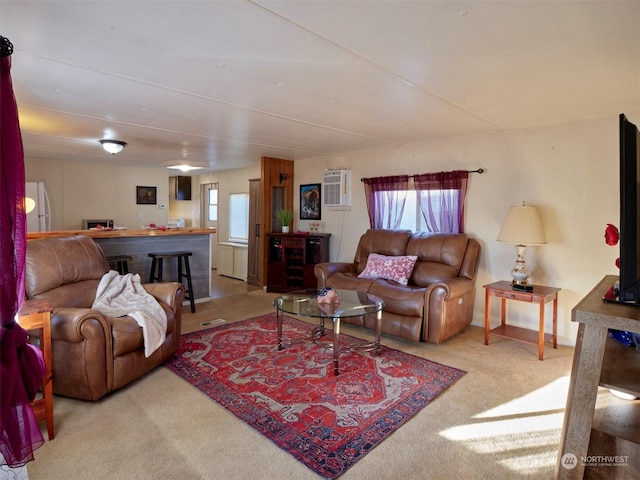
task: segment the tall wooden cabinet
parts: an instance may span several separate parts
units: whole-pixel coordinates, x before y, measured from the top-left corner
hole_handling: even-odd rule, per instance
[[[303,289],[315,289],[317,285],[314,269],[315,264],[329,261],[329,240],[330,234],[291,234],[273,233],[267,235],[268,255],[267,292],[284,292]]]
[[[261,285],[260,277],[261,241],[261,231],[260,206],[261,196],[260,192],[261,184],[261,179],[249,179],[249,227],[248,250],[247,283],[257,286]]]
[[[261,157],[261,177],[260,224],[262,232],[266,233],[273,232],[276,224],[275,213],[279,208],[288,208],[294,210],[293,198],[294,184],[294,161],[267,157]],[[261,285],[267,285],[268,260],[269,256],[269,246],[264,235],[260,238],[261,246],[261,268]]]

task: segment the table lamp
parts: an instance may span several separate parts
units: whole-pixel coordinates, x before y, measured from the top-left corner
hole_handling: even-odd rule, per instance
[[[25,197],[25,212],[28,213],[29,213],[34,210],[35,206],[35,200],[29,197]]]
[[[530,275],[524,259],[524,252],[527,245],[532,245],[545,244],[546,241],[539,212],[536,207],[528,206],[523,202],[522,206],[511,206],[503,223],[499,234],[497,240],[503,242],[515,243],[517,250],[517,258],[516,263],[511,272],[513,278],[512,283],[513,287],[520,290],[529,291],[534,288],[526,282]]]

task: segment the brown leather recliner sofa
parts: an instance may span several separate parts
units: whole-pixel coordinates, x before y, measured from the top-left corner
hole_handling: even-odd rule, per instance
[[[53,389],[55,394],[74,398],[94,401],[142,376],[168,359],[178,348],[181,331],[181,306],[185,291],[183,285],[177,282],[144,284],[144,289],[156,299],[167,315],[166,341],[148,357],[145,357],[142,329],[131,316],[111,317],[91,308],[96,296],[97,287],[103,275],[109,271],[109,265],[102,249],[91,238],[84,236],[74,236],[31,240],[27,242],[25,291],[28,299],[47,298],[54,306],[51,322]]]
[[[441,234],[413,233],[407,230],[393,230],[371,229],[361,236],[353,263],[336,262],[320,263],[315,266],[318,289],[328,287],[366,292],[380,297],[385,303],[382,322],[382,332],[411,340],[439,344],[466,328],[472,321],[475,294],[475,287],[480,251],[480,243],[464,234]],[[407,285],[381,278],[358,278],[366,267],[368,258],[371,253],[389,256],[418,256]],[[375,330],[375,318],[357,317],[353,319],[343,319]]]

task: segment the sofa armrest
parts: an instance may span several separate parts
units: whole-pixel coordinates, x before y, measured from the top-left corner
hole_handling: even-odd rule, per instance
[[[464,277],[456,277],[428,285],[425,294],[425,300],[435,293],[438,298],[442,300],[447,300],[463,296],[475,287],[473,281]]]
[[[62,308],[54,310],[51,321],[53,386],[54,394],[89,400],[95,400],[105,395],[112,388],[114,363],[112,355],[113,345],[110,326],[106,318],[98,311],[87,308]]]
[[[108,321],[99,311],[87,308],[60,308],[55,310],[51,318],[51,330],[52,340],[57,340],[72,343],[79,343],[90,337],[96,338],[103,337],[108,344],[111,345],[111,338],[110,327]]]
[[[323,262],[315,265],[314,272],[317,279],[317,283],[318,289],[325,288],[329,277],[337,273],[351,273],[356,272],[356,264],[343,262]]]
[[[146,291],[150,294],[157,300],[168,305],[174,313],[180,311],[181,306],[185,295],[185,288],[183,284],[176,282],[167,282],[163,283],[148,283],[143,285]]]
[[[456,277],[445,281],[434,283],[428,286],[425,292],[425,299],[422,340],[434,344],[439,344],[462,330],[471,323],[473,314],[473,306],[475,295],[475,282],[465,277]]]

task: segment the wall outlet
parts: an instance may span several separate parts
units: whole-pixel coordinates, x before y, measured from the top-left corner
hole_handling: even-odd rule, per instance
[[[138,220],[142,220],[143,219],[143,215],[142,212],[138,212],[137,216]]]
[[[159,204],[158,207],[160,210],[164,210],[166,209],[166,205],[164,204]]]

